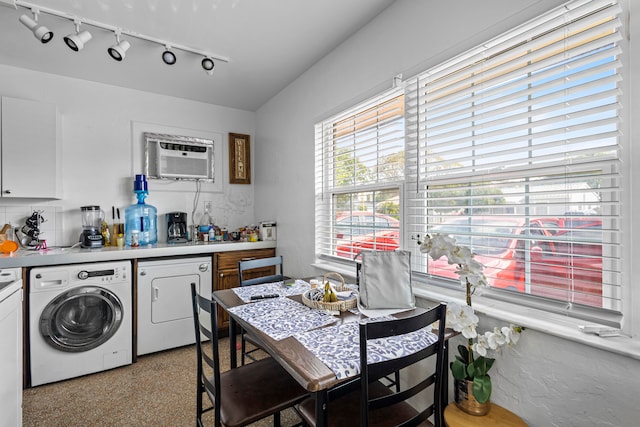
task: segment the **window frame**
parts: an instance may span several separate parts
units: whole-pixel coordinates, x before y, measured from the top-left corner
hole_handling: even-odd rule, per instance
[[[389,136],[379,129],[392,129],[391,134],[397,136],[396,132],[401,132],[402,147],[404,147],[404,100],[403,88],[398,87],[362,102],[338,114],[315,124],[316,140],[315,176],[316,180],[315,219],[315,250],[317,259],[332,263],[350,265],[354,260],[345,258],[346,254],[340,255],[336,233],[338,223],[335,197],[349,195],[353,196],[364,193],[387,192],[398,192],[398,231],[399,247],[403,246],[403,180],[394,177],[380,178],[384,173],[377,174],[373,182],[353,182],[349,184],[334,184],[332,173],[336,168],[339,154],[336,146],[341,138],[351,136],[355,139],[360,138],[360,132],[366,133],[376,129],[376,142]],[[345,131],[344,123],[351,117],[365,117],[364,123],[356,121],[355,130],[351,133]],[[365,126],[371,123],[371,111],[377,111],[382,118],[379,125]],[[365,229],[372,228],[374,237],[379,224],[364,225],[360,221],[351,228]],[[377,147],[388,147],[391,143],[385,140],[382,144],[376,144]],[[350,216],[357,212],[369,212],[352,209],[346,211]],[[394,114],[394,108],[400,108],[400,114]],[[353,142],[353,147],[360,147],[360,142]],[[339,135],[334,137],[333,130],[337,128]],[[378,158],[382,158],[382,154],[373,154]],[[375,149],[376,153],[385,149]],[[395,226],[387,228],[395,230]],[[387,229],[381,226],[381,231]],[[368,146],[368,142],[361,145]],[[371,213],[378,215],[377,211]],[[351,237],[349,241],[353,244]]]
[[[602,339],[579,332],[578,326],[587,323],[596,323],[614,325],[621,320],[616,313],[594,313],[586,307],[579,319],[566,317],[566,304],[528,296],[524,297],[530,301],[526,307],[522,305],[521,296],[509,294],[496,290],[488,290],[482,295],[474,297],[474,306],[478,312],[542,330],[569,339],[581,342],[621,354],[636,357],[640,356],[640,340],[634,335],[634,331],[640,330],[640,316],[632,316],[632,302],[634,297],[640,297],[640,287],[632,287],[629,278],[634,270],[639,268],[626,261],[621,271],[623,279],[622,298],[622,337]],[[639,206],[630,191],[633,172],[628,162],[622,169],[620,210],[622,237],[620,259],[631,259],[632,251],[631,242],[640,238],[640,232],[631,227],[631,214],[634,205]],[[619,72],[622,77],[621,87],[623,93],[620,100],[623,108],[620,114],[622,118],[620,144],[623,150],[630,150],[630,136],[635,128],[640,128],[629,121],[633,95],[629,78],[629,35],[619,42],[623,50],[623,65]],[[455,281],[439,279],[420,274],[414,274],[414,288],[416,295],[434,301],[440,301],[444,297],[450,300],[464,302],[462,298],[464,292]],[[401,248],[414,249],[416,235],[407,231],[405,200],[400,206],[403,210],[402,223],[405,232],[401,234]],[[316,266],[343,271],[347,274],[353,274],[349,269],[353,263],[341,263],[327,264],[318,259]],[[627,0],[620,0],[621,12],[619,16],[623,23],[623,33],[628,34],[629,8]],[[407,191],[411,191],[411,185],[403,184]],[[639,159],[636,153],[633,158]]]
[[[480,71],[476,74],[473,70],[477,67],[478,69],[483,70],[482,61],[486,59],[491,63],[485,67],[492,79],[498,76],[498,83],[501,75],[498,71],[494,72],[491,64],[496,65],[496,67],[504,67],[504,64],[509,65],[511,64],[502,58],[503,54],[507,58],[511,57],[515,58],[519,61],[511,67],[507,67],[508,72],[510,73],[512,69],[519,70],[516,66],[525,63],[517,54],[522,51],[532,52],[536,55],[541,55],[534,49],[530,51],[527,44],[519,45],[521,44],[511,45],[516,47],[513,54],[509,44],[502,45],[502,40],[509,40],[514,36],[514,40],[521,39],[526,40],[526,44],[530,40],[536,45],[543,47],[543,51],[548,47],[545,43],[552,43],[546,38],[553,32],[549,30],[547,33],[541,33],[542,35],[539,39],[543,41],[539,43],[537,37],[533,36],[533,37],[527,32],[529,28],[537,28],[541,21],[546,28],[547,29],[554,28],[546,22],[553,22],[554,27],[559,19],[564,25],[565,21],[565,13],[571,13],[568,21],[572,24],[576,16],[587,17],[583,19],[590,24],[595,25],[596,30],[595,34],[605,34],[602,37],[603,42],[599,42],[605,46],[613,46],[612,51],[614,53],[606,53],[603,55],[598,54],[596,59],[589,58],[585,63],[589,64],[587,69],[591,71],[591,67],[598,68],[591,64],[597,64],[601,58],[608,59],[607,64],[609,64],[610,70],[617,70],[612,76],[612,80],[617,81],[622,75],[624,83],[624,75],[625,69],[623,60],[627,54],[627,47],[624,40],[624,24],[620,23],[624,21],[624,8],[620,6],[621,11],[617,15],[617,20],[615,17],[609,21],[606,20],[607,17],[612,16],[616,12],[618,12],[618,7],[615,1],[608,2],[603,0],[602,2],[593,2],[599,9],[584,15],[583,9],[579,9],[579,13],[574,11],[574,7],[578,8],[586,4],[585,2],[577,2],[579,1],[570,2],[558,8],[552,10],[547,13],[500,36],[493,40],[490,40],[482,44],[476,48],[468,51],[450,60],[437,65],[431,69],[424,72],[407,80],[406,83],[408,90],[406,99],[407,103],[406,113],[409,115],[414,114],[413,118],[408,117],[406,122],[411,126],[407,131],[408,143],[414,151],[415,153],[413,157],[408,153],[405,158],[414,160],[415,161],[407,166],[408,170],[412,168],[412,172],[407,172],[407,186],[412,187],[416,187],[417,192],[413,199],[407,199],[407,202],[415,206],[412,211],[408,211],[407,214],[412,218],[419,218],[424,217],[438,219],[438,216],[430,216],[433,215],[438,215],[428,212],[433,209],[430,205],[432,200],[430,194],[437,191],[444,193],[444,190],[437,190],[437,188],[447,189],[448,186],[455,185],[461,185],[461,188],[471,190],[478,184],[475,183],[480,182],[482,186],[482,181],[493,182],[501,182],[500,180],[506,178],[501,177],[501,173],[500,169],[495,170],[491,169],[484,170],[488,166],[482,166],[482,162],[480,163],[479,172],[476,171],[476,167],[474,161],[476,158],[476,150],[480,151],[484,146],[480,145],[476,147],[475,140],[484,138],[483,133],[479,133],[476,137],[475,130],[477,126],[475,113],[477,108],[479,108],[481,112],[483,108],[486,108],[483,103],[476,104],[472,103],[465,112],[470,115],[466,120],[474,131],[465,138],[462,138],[463,143],[467,138],[469,144],[471,144],[471,148],[466,148],[466,151],[472,153],[472,155],[464,158],[471,162],[470,166],[468,166],[461,160],[450,171],[446,164],[446,157],[441,157],[440,151],[436,151],[430,157],[436,157],[439,163],[435,164],[443,163],[434,181],[434,174],[429,175],[425,165],[427,165],[426,160],[429,155],[427,150],[429,146],[428,142],[435,136],[437,142],[439,137],[440,139],[438,149],[442,146],[447,147],[447,145],[443,145],[443,140],[446,144],[458,147],[459,144],[458,139],[451,139],[451,142],[446,142],[448,139],[441,139],[448,137],[449,133],[453,135],[457,134],[464,135],[464,129],[461,125],[460,128],[456,128],[458,122],[454,121],[450,128],[453,129],[453,132],[444,132],[449,130],[449,127],[435,130],[431,130],[427,127],[428,121],[433,120],[433,117],[436,117],[435,122],[445,122],[444,115],[444,111],[440,105],[447,105],[446,102],[450,102],[455,108],[451,107],[453,111],[457,114],[457,110],[463,106],[456,98],[449,99],[451,95],[457,93],[453,90],[460,87],[465,95],[471,97],[475,96],[476,91],[481,92],[494,90],[491,81],[488,82],[486,86],[482,85],[476,86],[472,83],[477,76],[478,80],[484,83],[484,71]],[[613,297],[612,302],[619,305],[619,311],[616,311],[605,308],[599,309],[595,309],[590,306],[583,306],[572,301],[575,297],[573,291],[573,287],[566,289],[572,289],[569,299],[565,300],[565,301],[551,300],[547,303],[550,312],[557,312],[564,313],[571,316],[575,316],[584,320],[599,321],[602,323],[614,326],[619,326],[622,321],[622,316],[625,312],[625,304],[628,284],[624,284],[624,272],[618,269],[622,258],[618,252],[622,249],[619,245],[619,238],[616,238],[616,234],[612,233],[613,230],[617,230],[618,225],[614,222],[613,227],[609,227],[607,231],[613,236],[613,239],[608,236],[609,240],[603,240],[604,244],[602,246],[604,251],[605,243],[611,243],[614,251],[610,253],[612,261],[605,257],[604,252],[600,259],[608,262],[611,264],[607,264],[607,268],[600,268],[602,279],[602,293],[603,303],[605,297]],[[617,123],[617,124],[613,132],[609,132],[617,139],[617,144],[612,145],[613,148],[617,147],[621,147],[620,150],[624,149],[626,143],[623,141],[624,133],[622,127],[616,120],[617,117],[622,116],[628,112],[622,107],[625,104],[624,99],[625,93],[624,90],[622,94],[616,93],[618,86],[614,86],[614,90],[609,89],[608,96],[611,97],[610,92],[615,94],[615,102],[611,105],[611,101],[605,102],[596,105],[607,105],[610,110],[615,110],[616,114],[609,119],[609,123]],[[603,180],[619,179],[622,182],[626,175],[626,171],[622,169],[622,165],[616,165],[616,162],[619,162],[618,157],[612,157],[612,166],[600,159],[596,166],[601,169],[600,173],[602,174]],[[428,225],[430,221],[426,220],[422,224],[419,219],[415,222],[409,222],[404,224],[407,233],[406,240],[413,239],[418,240],[418,236],[425,233],[424,229],[427,228],[427,233],[429,230]],[[506,299],[521,304],[525,304],[529,299],[538,300],[538,298],[533,298],[521,291],[522,295],[514,295],[506,293],[497,289],[493,289],[486,294],[496,297],[494,298]],[[541,163],[542,167],[538,166],[540,172],[533,172],[538,174],[542,173],[550,175],[561,174],[563,169],[552,163],[550,167],[545,165],[545,163]],[[579,268],[574,271],[574,267],[571,263],[569,269],[570,267],[571,275],[569,281],[572,286],[581,283],[588,283],[580,281],[587,280],[576,275],[574,279],[573,273],[583,274],[583,270]],[[516,169],[509,169],[508,175],[502,174],[503,175],[510,179],[503,182],[510,182],[514,170],[520,179],[526,179],[529,175],[528,168],[521,168],[521,170]],[[618,211],[622,208],[621,204],[623,204],[627,201],[623,200],[615,201],[617,199],[604,199],[607,200],[615,200],[609,204],[613,206],[612,210],[616,211],[614,220],[622,224],[621,217]],[[565,55],[561,56],[562,61],[568,61],[571,65],[571,61],[575,61],[575,58],[580,58],[582,53],[578,54],[574,52],[571,48],[563,44],[562,47],[568,50],[569,55]],[[424,265],[425,270],[417,272],[416,276],[420,277],[421,274],[425,276],[425,280],[433,279],[433,281],[439,283],[443,282],[446,283],[447,279],[442,279],[438,277],[431,277],[426,269],[427,262],[425,260]],[[605,23],[610,22],[609,26],[613,28],[623,28],[617,32],[607,33],[600,29],[594,22],[598,23],[605,22]],[[442,96],[445,101],[440,100],[440,104],[436,102],[437,108],[436,112],[431,112],[427,109],[429,105],[432,110],[434,104],[429,102],[429,101],[426,97],[431,92],[437,101],[439,96]],[[596,168],[585,162],[583,167],[580,163],[576,169],[573,165],[571,170],[570,168],[571,178],[576,171],[583,171],[582,173]],[[533,209],[536,205],[527,204],[526,206],[532,208],[532,213],[525,209],[524,216],[528,224],[529,219],[533,219],[540,215],[533,214]],[[603,132],[599,129],[593,129],[593,135],[599,136],[599,140],[605,141],[601,143],[605,151],[609,147],[600,132]],[[615,196],[619,196],[622,200],[623,194],[623,186],[619,185],[613,189],[612,194]],[[570,26],[570,30],[566,34],[563,26],[558,26],[562,29],[560,34],[566,37],[573,37],[574,28]],[[514,74],[514,79],[521,74],[529,76],[536,74],[531,74],[529,67],[528,66],[522,69],[525,70],[519,74]],[[524,137],[517,137],[515,138],[524,139],[535,138],[536,133],[526,133]],[[533,283],[537,290],[544,289],[543,281],[539,283]],[[472,208],[471,212],[463,214],[472,218],[478,215],[484,215],[481,213],[474,214]],[[451,150],[452,153],[458,153],[463,159],[464,152],[457,148],[455,150]],[[414,255],[421,255],[416,248],[409,247],[405,249],[413,251]],[[474,197],[464,196],[465,192],[461,192],[462,196],[455,196],[448,195],[449,198],[454,197],[469,198],[470,200]],[[523,126],[539,126],[536,121],[528,122]],[[534,109],[532,110],[527,110],[526,114],[531,115],[540,114]],[[539,306],[544,305],[544,299],[540,301],[536,301],[534,305]],[[576,287],[576,295],[581,296],[580,289],[589,289]],[[553,295],[555,291],[553,287],[548,289],[549,295]],[[598,318],[598,316],[593,314],[599,311],[602,311],[602,318]],[[524,86],[522,89],[526,94],[530,87],[530,86]],[[532,241],[537,238],[531,235],[527,235],[527,238]],[[495,57],[489,54],[493,48],[495,52],[497,52]],[[580,34],[580,39],[592,41],[581,34]],[[614,109],[619,104],[623,114],[620,114],[620,111]],[[607,9],[605,7],[607,3],[612,3],[614,5]],[[584,294],[584,301],[588,300],[590,294]],[[536,98],[530,98],[529,102],[533,103],[536,102]],[[547,236],[547,239],[552,242],[554,238],[553,236]],[[496,104],[490,96],[490,100],[489,105]],[[499,165],[502,163],[509,164],[503,160],[495,164]],[[416,268],[422,268],[417,263],[413,263]],[[531,264],[531,259],[527,258],[527,265]],[[431,81],[436,82],[434,86],[429,86]],[[467,79],[469,75],[471,78],[467,83],[463,78]],[[605,219],[604,215],[608,213],[601,213],[602,220]],[[585,34],[591,35],[590,30],[586,30]],[[552,40],[564,40],[560,37],[554,39],[550,38]],[[517,164],[523,160],[517,160],[512,163]],[[461,172],[456,173],[454,169],[459,168]],[[620,285],[622,288],[620,294],[616,294],[619,290]],[[623,48],[617,47],[616,40]],[[468,205],[471,209],[475,203],[475,202]],[[554,95],[559,99],[564,95]],[[526,189],[527,185],[525,185],[525,194],[529,194]],[[559,132],[565,131],[563,127],[561,127]],[[566,168],[565,163],[561,163],[562,167]],[[453,279],[449,282],[454,283],[457,281]],[[551,17],[551,21],[547,21],[547,17]],[[440,84],[445,85],[440,88],[437,86]],[[453,85],[449,92],[449,84]],[[464,145],[461,144],[462,150],[465,150]],[[573,153],[570,151],[565,151],[570,155]],[[613,289],[613,293],[609,293],[609,289]],[[546,66],[546,62],[542,61],[540,62]],[[489,141],[488,147],[491,147],[491,141]],[[444,137],[440,137],[439,133],[446,136]],[[485,50],[489,50],[489,53],[485,54]],[[529,286],[528,282],[525,282],[525,286]],[[603,207],[605,202],[606,201],[601,201]],[[619,167],[620,169],[616,171],[615,167]],[[588,49],[593,49],[590,44]],[[587,118],[592,113],[587,113]],[[559,116],[561,121],[564,116]],[[415,95],[409,95],[412,91]],[[420,99],[423,93],[424,99]],[[524,149],[530,149],[528,145]],[[507,162],[511,163],[511,162],[507,157]],[[609,196],[605,190],[605,196]],[[596,264],[591,268],[596,268],[597,264]],[[581,22],[580,20],[580,25],[586,25]],[[576,25],[577,29],[582,27]],[[480,154],[480,159],[482,160],[482,154]],[[564,63],[560,61],[557,63],[561,64]],[[609,266],[614,266],[614,268],[609,268]],[[614,37],[609,38],[610,34]],[[449,160],[449,162],[456,161],[454,160]],[[557,239],[561,236],[557,236],[555,238]],[[459,99],[465,100],[464,97]],[[591,7],[591,3],[587,6]],[[500,88],[500,84],[496,87]],[[515,95],[513,99],[517,99]],[[451,116],[455,118],[455,114]],[[528,268],[524,271],[528,272]],[[606,281],[605,279],[605,275],[607,275]],[[535,68],[530,69],[535,71]],[[565,52],[561,50],[558,52]],[[503,122],[504,119],[499,121]],[[490,274],[486,271],[487,275]],[[512,92],[506,92],[509,94]],[[444,95],[440,95],[442,92]],[[558,105],[564,105],[563,103]],[[585,110],[589,112],[591,110]],[[512,136],[510,139],[514,139]]]

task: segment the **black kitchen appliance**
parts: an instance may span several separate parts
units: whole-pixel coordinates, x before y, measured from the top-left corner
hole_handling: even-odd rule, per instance
[[[104,220],[104,213],[99,206],[93,205],[95,206],[82,206],[81,209],[83,228],[80,237],[81,247],[86,248],[101,248],[104,244],[104,238],[101,232],[102,227],[102,223]]]
[[[187,214],[183,212],[171,212],[166,214],[167,228],[167,243],[187,243]]]

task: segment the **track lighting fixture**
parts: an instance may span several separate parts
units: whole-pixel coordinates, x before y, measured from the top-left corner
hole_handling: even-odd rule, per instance
[[[176,63],[177,59],[174,53],[170,50],[171,48],[169,45],[165,45],[165,50],[162,54],[162,58],[165,64],[170,65],[172,65]]]
[[[174,65],[177,61],[176,50],[191,53],[202,58],[201,65],[207,74],[212,75],[215,64],[214,61],[229,62],[229,58],[186,46],[127,30],[107,24],[67,13],[62,11],[31,3],[30,0],[0,0],[0,3],[11,3],[16,9],[20,7],[30,10],[33,15],[33,19],[26,15],[19,16],[19,21],[33,32],[34,36],[44,43],[48,43],[53,37],[53,32],[37,23],[39,13],[44,13],[73,22],[75,26],[75,34],[70,34],[64,37],[64,41],[69,48],[77,52],[83,49],[85,44],[92,39],[92,35],[87,31],[80,31],[80,24],[114,32],[116,39],[116,43],[107,49],[109,54],[115,61],[122,61],[125,57],[125,53],[130,47],[129,41],[120,39],[123,34],[127,38],[133,38],[164,46],[162,61],[169,65]]]
[[[25,15],[20,15],[19,21],[33,32],[34,36],[43,43],[48,43],[53,37],[53,32],[46,27],[37,23],[38,18],[39,10],[35,9],[32,9],[33,19]]]
[[[215,65],[213,59],[209,57],[205,57],[202,61],[201,63],[203,68],[207,74],[211,75],[213,74],[213,70]]]
[[[77,20],[74,21],[76,34],[70,34],[64,37],[65,42],[69,48],[76,52],[82,50],[84,46],[92,37],[89,32],[85,30],[81,32],[79,29],[81,22]]]
[[[122,61],[125,57],[126,51],[130,48],[130,43],[126,40],[120,40],[120,36],[121,32],[117,30],[115,33],[116,40],[116,44],[108,48],[108,53],[114,60],[118,61]]]

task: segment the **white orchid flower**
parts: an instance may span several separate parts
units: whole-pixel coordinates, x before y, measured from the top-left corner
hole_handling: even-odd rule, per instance
[[[452,250],[455,245],[455,239],[448,236],[437,234],[430,238],[431,242],[430,241],[431,248],[429,252],[430,256],[435,260],[440,259],[443,255],[448,257]]]
[[[490,349],[495,350],[506,343],[506,338],[499,328],[495,327],[493,332],[486,332],[485,334]]]
[[[469,248],[454,245],[447,257],[450,264],[467,265],[472,261],[473,256]]]
[[[448,304],[447,309],[447,313],[446,326],[458,332],[461,332],[464,337],[468,339],[475,338],[477,334],[476,328],[479,321],[478,316],[474,313],[473,308],[467,305],[461,306],[453,302]]]
[[[509,327],[505,326],[506,327],[502,327],[502,333],[504,334],[506,342],[510,345],[516,345],[520,337],[520,334],[514,325],[510,325]]]
[[[456,272],[459,276],[461,285],[467,288],[467,300],[470,301],[471,295],[478,294],[481,289],[489,286],[487,278],[483,272],[484,267],[481,263],[474,259],[474,255],[468,247],[457,246],[455,238],[444,235],[437,234],[432,236],[427,235],[424,242],[420,244],[420,251],[429,255],[433,260],[437,260],[445,256],[449,265],[456,265]],[[446,327],[462,334],[466,339],[475,341],[467,348],[485,358],[489,349],[495,351],[505,345],[514,345],[518,342],[522,328],[512,325],[494,329],[479,336],[477,329],[479,319],[470,304],[460,305],[451,301],[447,306]]]
[[[485,336],[481,335],[482,336],[478,336],[476,342],[473,344],[472,349],[473,351],[481,356],[485,357],[487,354],[487,349],[489,348],[487,340]]]
[[[431,237],[427,235],[425,238],[424,242],[421,243],[420,248],[420,252],[430,254],[432,247],[432,241]]]
[[[454,302],[450,302],[447,304],[446,323],[446,327],[454,330],[458,332],[461,330],[461,326],[459,318],[461,311],[460,305]]]
[[[460,331],[463,336],[468,339],[472,339],[477,337],[477,332],[476,327],[478,325],[474,323],[470,323],[463,327],[462,327]]]
[[[474,288],[484,288],[489,287],[489,284],[487,278],[484,274],[479,274],[481,275],[476,275],[470,276],[467,278],[473,289]]]
[[[479,262],[471,257],[468,260],[465,264],[466,270],[473,274],[482,274],[484,268],[483,264]]]

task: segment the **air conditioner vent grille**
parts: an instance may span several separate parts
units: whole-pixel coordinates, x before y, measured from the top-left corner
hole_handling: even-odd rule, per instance
[[[145,171],[148,178],[180,180],[201,180],[214,182],[214,140],[175,135],[144,133],[145,143]]]

